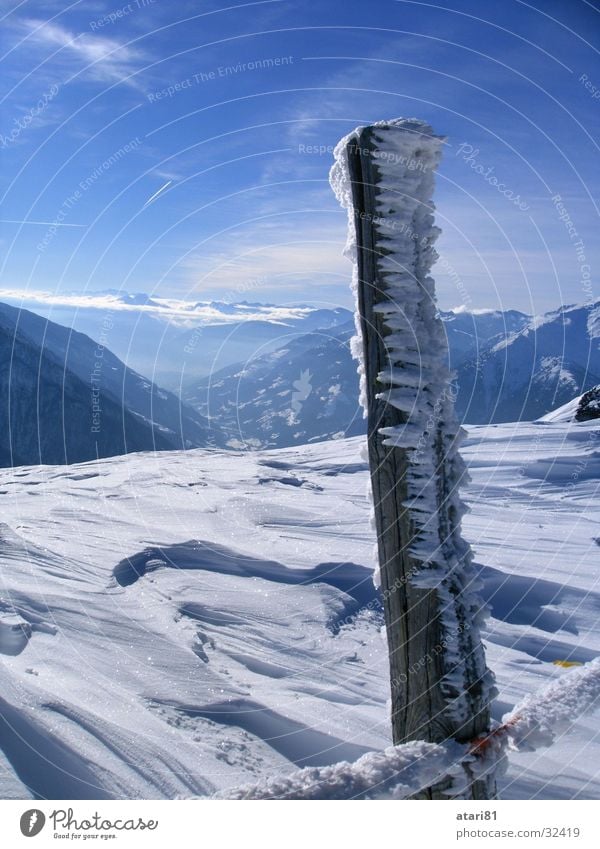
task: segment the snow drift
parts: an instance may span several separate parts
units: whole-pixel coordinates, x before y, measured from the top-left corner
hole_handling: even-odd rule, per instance
[[[267,780],[246,787],[233,788],[215,795],[218,799],[336,799],[406,799],[449,776],[453,780],[448,795],[460,799],[464,783],[464,765],[474,775],[481,777],[491,770],[502,772],[506,769],[505,754],[507,748],[529,751],[552,745],[558,734],[566,731],[582,715],[600,706],[600,657],[581,668],[571,671],[538,693],[530,695],[514,708],[488,736],[465,746],[452,741],[441,744],[414,742],[366,754],[352,764],[345,762],[320,769],[302,769],[282,778]]]

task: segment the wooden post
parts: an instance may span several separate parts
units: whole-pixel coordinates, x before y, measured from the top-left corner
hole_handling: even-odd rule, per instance
[[[390,375],[390,357],[386,339],[392,331],[386,322],[386,302],[391,298],[381,260],[390,255],[384,246],[391,229],[385,230],[385,203],[380,203],[381,173],[375,153],[381,133],[381,125],[359,129],[346,140],[347,168],[351,191],[351,214],[354,224],[356,243],[357,303],[362,341],[368,427],[368,452],[390,664],[393,742],[399,744],[414,740],[467,742],[486,734],[490,728],[489,697],[490,674],[486,668],[478,628],[470,622],[471,611],[462,604],[460,571],[448,565],[443,597],[439,588],[419,586],[418,577],[428,565],[410,553],[419,531],[406,504],[410,496],[408,482],[411,455],[408,449],[384,444],[381,428],[402,428],[409,420],[409,414],[388,401],[394,381],[386,382],[383,375]],[[452,484],[442,423],[434,423],[436,431],[430,442],[437,494],[435,521],[439,530],[440,551],[445,551],[448,538],[460,532],[460,520],[451,497]],[[493,776],[472,782],[467,798],[486,799],[496,795]],[[460,633],[460,660],[455,659],[456,633],[449,637],[444,605],[450,605]],[[449,780],[419,793],[419,798],[448,798]],[[414,244],[413,270],[415,291],[419,286],[419,243],[410,234]],[[470,707],[460,716],[452,709],[457,700]],[[459,667],[464,682],[456,688],[456,673]],[[464,556],[468,566],[469,550],[465,543]],[[405,223],[407,229],[415,225],[413,217]]]

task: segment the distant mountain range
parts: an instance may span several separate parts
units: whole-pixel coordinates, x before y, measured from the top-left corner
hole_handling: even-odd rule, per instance
[[[0,304],[0,460],[1,466],[47,463],[70,463],[136,451],[167,450],[221,444],[221,436],[198,412],[186,406],[173,394],[163,390],[126,366],[106,347],[81,334],[27,311]]]
[[[342,308],[324,309],[302,304],[283,306],[246,301],[189,301],[151,296],[145,293],[128,293],[112,289],[101,292],[57,295],[40,292],[27,295],[8,291],[0,292],[0,300],[16,306],[23,306],[44,317],[85,334],[96,341],[101,341],[128,366],[164,387],[179,392],[182,386],[234,363],[242,362],[278,348],[293,335],[301,335],[317,329],[335,327],[347,322],[353,316],[349,310]]]
[[[494,310],[483,310],[475,311],[457,310],[455,311],[441,311],[440,315],[443,321],[448,342],[450,365],[453,370],[460,368],[464,363],[475,360],[495,342],[513,335],[526,327],[531,322],[531,316],[515,310],[498,311]]]
[[[37,304],[36,309],[88,329],[97,341],[29,312],[2,306],[0,312],[3,351],[2,398],[9,399],[3,412],[5,424],[0,462],[27,462],[61,462],[128,451],[227,444],[231,448],[282,447],[364,433],[365,423],[358,402],[358,380],[349,345],[354,329],[351,312],[343,308],[320,309],[306,305],[282,306],[252,302],[187,302],[109,291],[91,296],[64,296],[59,304]],[[447,311],[441,313],[449,344],[449,363],[457,376],[457,413],[465,423],[480,424],[539,418],[600,382],[600,302],[584,306],[565,306],[536,318],[517,311]],[[91,382],[98,342],[104,351],[100,370],[104,425],[101,434],[90,432]],[[114,353],[146,366],[132,371]],[[44,413],[37,416],[36,409],[60,411],[61,422]],[[154,384],[175,386],[183,401]]]
[[[538,418],[600,382],[600,302],[587,306],[566,306],[537,318],[515,311],[441,312],[448,339],[450,364],[457,374],[457,413],[465,423],[491,423]],[[351,358],[349,341],[354,332],[352,322],[340,328],[307,334],[290,340],[281,348],[219,371],[184,389],[183,399],[223,428],[231,447],[281,447],[363,433],[366,427],[358,403],[358,381],[355,362]]]
[[[490,339],[477,356],[469,356],[457,369],[458,394],[457,408],[460,416],[467,422],[473,424],[537,419],[565,403],[600,382],[600,301],[586,306],[572,305],[532,318],[519,331]]]

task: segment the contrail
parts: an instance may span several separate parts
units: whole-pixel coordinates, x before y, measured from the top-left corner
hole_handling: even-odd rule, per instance
[[[174,181],[170,180],[166,183],[146,201],[142,208],[144,208],[157,198],[158,196],[164,192],[164,191]]]
[[[13,224],[20,224],[18,225],[28,224],[48,226],[67,227],[75,227],[77,228],[86,227],[89,225],[83,224],[41,221],[25,220],[20,220],[0,219],[0,223]]]

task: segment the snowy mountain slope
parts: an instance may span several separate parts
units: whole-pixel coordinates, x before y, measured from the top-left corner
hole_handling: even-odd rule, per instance
[[[303,443],[364,433],[366,427],[358,401],[359,384],[356,365],[350,353],[350,339],[355,333],[353,321],[332,329],[321,329],[299,337],[291,337],[277,349],[223,369],[185,387],[182,394],[184,401],[204,415],[214,419],[229,436],[231,446],[257,448],[286,447]],[[527,322],[528,317],[516,311],[489,311],[470,312],[441,312],[450,350],[451,364],[456,366],[505,333],[513,333]]]
[[[457,410],[463,421],[480,423],[537,418],[595,383],[600,372],[600,353],[596,336],[600,307],[567,307],[535,319],[516,311],[441,312],[448,344],[450,364],[457,373]],[[183,399],[202,414],[211,416],[222,425],[237,447],[285,447],[313,440],[363,433],[366,427],[357,409],[358,381],[348,342],[353,333],[350,325],[289,339],[279,348],[230,366],[184,387]],[[292,411],[294,393],[303,393],[300,409]]]
[[[502,339],[495,341],[482,350],[477,358],[472,358],[459,365],[457,372],[458,395],[457,410],[466,422],[479,423],[536,419],[567,402],[574,396],[600,382],[600,302],[583,306],[566,306],[542,316],[531,319],[523,329]]]
[[[457,309],[458,310],[441,311],[440,316],[443,321],[449,349],[451,368],[456,369],[465,361],[475,358],[492,344],[516,333],[527,326],[531,320],[530,316],[516,310],[476,310],[472,311]]]
[[[52,355],[30,341],[20,332],[6,331],[0,326],[0,466],[8,466],[42,460],[59,463],[124,453],[128,450],[168,449],[170,442],[160,433],[155,433],[149,423],[136,417],[110,394],[100,391],[93,402],[90,385],[62,366]],[[95,432],[92,408],[94,402],[101,410],[101,426]]]
[[[322,330],[291,339],[275,351],[222,370],[195,384],[183,392],[184,401],[202,414],[214,419],[229,438],[228,444],[233,447],[283,447],[364,433],[365,427],[362,411],[358,404],[358,377],[355,363],[350,354],[349,343],[355,332],[353,321],[338,328]]]
[[[48,293],[22,293],[0,292],[0,298],[16,306],[23,305],[34,312],[105,343],[129,367],[147,376],[160,385],[178,392],[182,384],[278,347],[282,337],[310,332],[315,329],[334,327],[349,320],[352,314],[345,308],[321,308],[305,305],[280,306],[239,300],[233,301],[192,301],[148,295],[144,293],[132,294],[114,289],[95,293],[74,293],[70,295],[52,295]]]
[[[23,797],[25,785],[36,795],[56,798],[117,797],[171,798],[205,793],[287,773],[297,766],[327,764],[389,746],[387,655],[380,631],[381,615],[370,580],[373,541],[364,494],[368,471],[360,457],[361,437],[283,450],[243,455],[204,450],[132,455],[68,467],[33,467],[0,473],[2,528],[0,552],[0,655],[4,682],[0,712],[0,783],[3,797]],[[494,612],[485,632],[489,663],[498,675],[500,695],[494,711],[498,718],[528,693],[566,672],[555,661],[582,662],[600,654],[599,520],[597,426],[588,424],[514,424],[471,429],[465,453],[474,480],[465,494],[472,508],[464,528],[480,562],[485,595]],[[594,717],[578,721],[574,731],[546,752],[514,755],[502,789],[504,797],[599,798],[600,739]]]
[[[112,290],[95,293],[73,293],[69,295],[53,295],[33,292],[28,295],[4,290],[0,297],[13,305],[23,305],[40,315],[84,333],[94,339],[106,338],[105,344],[130,367],[175,391],[195,387],[211,375],[234,365],[238,368],[288,344],[294,336],[340,328],[352,319],[351,313],[345,308],[319,308],[308,305],[281,306],[246,301],[191,301]],[[456,368],[466,360],[475,357],[495,340],[514,334],[532,319],[516,310],[459,310],[441,312],[448,339],[452,367]],[[332,383],[338,382],[332,373]]]
[[[127,368],[105,345],[99,345],[87,337],[26,311],[0,303],[0,344],[2,348],[1,396],[5,423],[2,429],[1,460],[3,464],[31,462],[71,462],[139,450],[178,448],[205,445],[217,434],[199,414],[182,404],[176,396],[159,388],[147,379]]]

